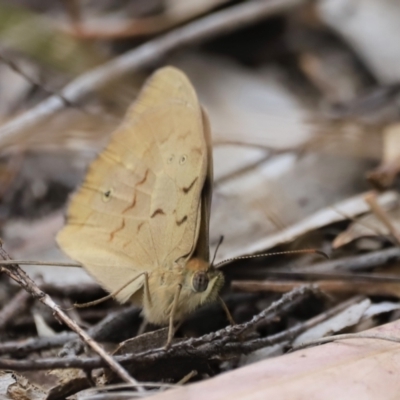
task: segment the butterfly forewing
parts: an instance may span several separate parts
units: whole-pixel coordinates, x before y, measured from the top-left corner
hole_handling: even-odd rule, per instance
[[[157,268],[169,268],[178,260],[187,259],[194,251],[200,228],[200,204],[201,192],[207,172],[207,149],[204,134],[201,108],[192,85],[183,73],[171,67],[166,67],[156,72],[145,86],[136,102],[128,111],[123,123],[112,135],[110,142],[106,148],[91,165],[85,180],[71,201],[67,215],[67,223],[56,239],[64,251],[73,259],[79,262],[110,292],[114,292],[142,272],[150,272]],[[121,301],[125,301],[143,285],[143,277],[131,284],[116,296]]]

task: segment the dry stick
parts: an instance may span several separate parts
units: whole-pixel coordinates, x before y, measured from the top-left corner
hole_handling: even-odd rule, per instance
[[[25,356],[31,353],[39,351],[47,350],[53,348],[62,346],[66,343],[77,338],[77,335],[73,332],[64,332],[54,336],[46,337],[32,338],[21,341],[21,340],[0,343],[0,355],[9,354],[18,357]]]
[[[126,331],[128,329],[128,324],[131,325],[134,317],[138,318],[140,313],[140,309],[136,307],[131,307],[126,309],[109,314],[105,318],[95,325],[89,328],[88,333],[94,338],[99,341],[109,341],[114,332],[121,332],[121,330]],[[83,349],[84,343],[75,336],[72,340],[65,343],[59,354],[61,356],[70,356],[79,354]]]
[[[314,285],[303,285],[284,294],[281,298],[274,302],[267,308],[256,315],[249,321],[242,324],[230,325],[218,331],[207,334],[199,338],[192,338],[187,341],[193,346],[204,344],[219,338],[235,337],[239,337],[245,333],[256,327],[259,322],[274,321],[282,312],[286,312],[291,308],[299,303],[313,293],[320,293],[319,289]],[[175,344],[172,344],[171,349],[179,347],[179,343]],[[150,353],[154,350],[148,350],[147,353]]]
[[[5,329],[10,320],[16,316],[17,314],[21,313],[26,310],[31,299],[30,294],[24,290],[20,290],[3,308],[0,312],[0,330]]]
[[[224,175],[219,178],[214,180],[214,186],[216,187],[222,184],[227,181],[230,181],[232,178],[241,176],[254,169],[270,160],[271,158],[274,154],[268,154],[260,159],[254,162],[254,161],[242,167],[237,170],[230,172]],[[0,132],[1,134],[1,129]]]
[[[64,103],[64,107],[69,107],[86,114],[98,117],[100,114],[99,112],[87,109],[80,105],[72,102],[65,97],[62,93],[56,90],[50,88],[49,86],[42,82],[25,73],[14,61],[4,55],[0,53],[0,61],[2,61],[11,69],[15,72],[20,75],[34,87],[38,87],[49,95],[57,97]],[[108,118],[111,116],[101,111],[101,115],[104,118]],[[112,115],[111,118],[115,118]]]
[[[70,267],[75,267],[82,268],[82,265],[77,263],[70,262],[52,261],[22,260],[0,260],[0,265],[12,265],[16,264],[21,265],[32,265],[49,266]]]
[[[400,291],[400,287],[399,283],[357,282],[335,281],[333,280],[323,281],[314,281],[315,286],[324,292],[335,293],[356,293],[368,295],[386,295],[399,297]],[[293,290],[303,284],[303,282],[295,281],[233,281],[231,285],[233,289],[251,293],[269,292],[284,293],[289,290]]]
[[[196,44],[214,37],[262,20],[272,15],[286,11],[305,2],[307,0],[253,0],[244,2],[212,14],[173,30],[138,47],[110,61],[79,76],[64,88],[60,94],[72,103],[76,103],[95,90],[100,89],[130,72],[152,64],[172,51],[185,46]],[[41,122],[64,108],[64,102],[57,96],[51,96],[20,116],[3,125],[0,131],[0,148],[11,142],[15,143],[18,138],[18,133],[24,130],[31,129],[33,125]]]
[[[58,320],[63,322],[72,330],[78,334],[85,343],[91,347],[108,365],[123,381],[139,385],[137,381],[130,376],[127,371],[123,368],[96,342],[83,330],[61,310],[59,306],[54,302],[50,296],[43,292],[29,276],[16,264],[5,267],[1,267],[0,271],[6,274],[34,297],[53,310],[53,314]],[[0,256],[4,259],[10,260],[9,256],[1,245],[0,247]],[[141,392],[145,390],[142,388],[138,387]]]
[[[0,52],[0,60],[16,73],[20,75],[28,82],[33,86],[41,88],[45,92],[49,95],[53,95],[59,97],[62,102],[63,102],[65,107],[71,107],[74,105],[70,101],[66,99],[63,95],[54,90],[53,90],[48,87],[44,83],[39,81],[35,79],[31,76],[27,74],[12,60]]]
[[[362,273],[347,273],[335,272],[331,273],[327,272],[308,272],[288,270],[282,269],[283,270],[269,269],[262,273],[266,277],[271,277],[291,279],[302,279],[313,280],[317,279],[330,280],[339,280],[357,282],[361,281],[368,282],[395,283],[400,283],[400,276],[393,274]]]
[[[294,326],[282,332],[267,337],[246,341],[237,341],[237,337],[223,336],[218,335],[217,340],[209,340],[209,335],[205,335],[197,340],[198,347],[193,346],[193,340],[189,339],[172,345],[168,352],[163,348],[143,352],[136,354],[129,354],[121,356],[114,356],[118,361],[124,363],[130,363],[135,362],[139,368],[143,363],[148,368],[150,363],[172,358],[176,357],[180,360],[197,357],[205,358],[217,355],[219,356],[248,353],[259,349],[268,346],[281,343],[289,343],[298,335],[316,325],[335,315],[356,302],[362,298],[356,297],[338,305],[331,309],[309,320]],[[0,359],[0,369],[25,370],[39,370],[61,368],[79,368],[88,370],[105,366],[104,360],[98,357],[78,358],[73,358],[69,357],[64,359],[52,358],[37,360],[20,360]]]
[[[298,324],[284,331],[271,336],[252,340],[252,341],[243,344],[247,352],[256,350],[262,347],[269,346],[280,343],[294,340],[298,335],[319,324],[333,317],[348,308],[364,299],[364,296],[355,296],[310,319],[304,322]]]
[[[376,216],[388,229],[395,239],[398,245],[400,245],[400,233],[389,218],[385,210],[378,204],[375,193],[369,193],[364,197],[369,206],[370,206],[371,210]]]
[[[330,336],[325,337],[313,340],[299,345],[292,348],[292,352],[293,351],[299,350],[310,346],[323,344],[326,343],[333,342],[337,340],[360,339],[371,339],[388,341],[398,343],[400,343],[400,338],[396,337],[379,334],[369,334],[357,333],[355,334],[342,334]]]
[[[62,333],[49,337],[32,338],[21,341],[21,340],[0,343],[0,355],[7,354],[18,356],[25,356],[31,353],[57,347],[66,346],[61,356],[70,356],[75,355],[82,350],[83,344],[76,333],[72,332],[62,332]],[[88,329],[88,334],[94,339],[98,341],[114,341],[110,338],[115,336],[115,332],[120,332],[123,330],[129,329],[128,324],[132,324],[132,320],[136,317],[139,317],[140,309],[135,307],[131,307],[124,310],[119,310],[109,314],[102,320]]]
[[[347,257],[335,260],[318,263],[309,266],[296,268],[296,271],[307,272],[319,272],[341,270],[357,271],[358,270],[365,270],[385,265],[385,264],[399,262],[400,260],[400,248],[395,247],[387,249],[355,256]]]

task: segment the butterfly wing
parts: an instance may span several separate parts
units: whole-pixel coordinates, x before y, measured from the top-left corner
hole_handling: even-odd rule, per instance
[[[62,249],[73,259],[81,263],[104,288],[111,292],[116,291],[140,273],[149,272],[156,268],[170,268],[176,260],[190,258],[197,242],[200,226],[201,192],[207,172],[207,148],[203,130],[202,112],[195,91],[186,76],[176,68],[166,67],[157,71],[148,81],[137,100],[129,110],[121,126],[114,132],[108,145],[91,165],[84,182],[72,199],[67,214],[67,223],[57,236],[57,240]],[[121,302],[128,300],[143,284],[143,275],[120,292],[116,297]]]
[[[198,238],[194,254],[193,255],[206,261],[209,261],[210,257],[209,250],[209,226],[212,196],[213,174],[213,158],[212,149],[211,132],[209,120],[206,112],[202,107],[202,114],[204,133],[207,149],[207,171],[201,195],[201,209],[200,226]]]

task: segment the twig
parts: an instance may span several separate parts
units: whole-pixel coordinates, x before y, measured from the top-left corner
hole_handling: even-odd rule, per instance
[[[192,346],[194,346],[209,342],[216,339],[224,337],[238,337],[256,327],[259,322],[263,322],[272,321],[283,312],[286,312],[299,303],[311,294],[320,292],[316,286],[312,285],[302,285],[286,293],[278,300],[274,302],[267,308],[256,315],[249,321],[244,323],[231,326],[230,325],[220,330],[203,336],[199,338],[188,339]],[[172,349],[180,345],[179,343],[171,346]]]
[[[30,260],[32,261],[26,260],[0,260],[0,265],[12,265],[16,264],[21,265],[32,265],[49,266],[70,267],[75,267],[82,268],[82,265],[77,263],[70,262],[52,261],[40,261]]]
[[[98,341],[110,341],[115,332],[128,331],[128,325],[132,325],[132,319],[135,317],[139,317],[140,310],[136,307],[130,307],[130,308],[115,312],[109,315],[97,324],[93,326],[88,330],[88,334]],[[59,355],[63,357],[66,356],[78,355],[83,349],[83,342],[76,337],[75,337],[70,341],[65,343],[63,348],[60,352]],[[121,338],[120,334],[118,341],[125,340]]]
[[[64,97],[58,92],[47,87],[46,85],[27,74],[12,60],[0,52],[0,60],[16,73],[20,75],[28,82],[33,86],[40,88],[49,95],[53,95],[59,97],[63,102],[65,107],[71,107],[74,105]]]
[[[63,309],[71,319],[75,321],[80,327],[86,330],[90,327],[90,324],[89,324],[82,319],[81,316],[76,308],[74,308],[74,304],[73,303],[69,298],[65,298],[62,303],[63,307]],[[89,335],[92,336],[89,332],[88,330]],[[96,340],[94,337],[92,338]]]
[[[68,347],[74,350],[67,350],[66,355],[78,354],[83,345],[76,333],[72,332],[63,332],[51,337],[45,337],[33,338],[22,341],[13,341],[0,343],[0,355],[8,354],[19,357],[27,355],[34,352],[60,347],[70,343]],[[139,309],[135,307],[131,307],[121,311],[121,309],[108,315],[102,320],[88,329],[88,334],[97,341],[109,341],[114,342],[124,340],[129,337],[129,328],[132,328],[132,319],[139,316]]]
[[[252,143],[238,140],[218,139],[213,141],[213,147],[224,146],[233,146],[246,147],[264,150],[268,151],[274,154],[274,155],[278,155],[288,153],[292,153],[299,152],[299,147],[290,147],[281,149],[270,145],[266,145],[261,143]]]
[[[386,295],[400,297],[400,283],[394,283],[362,282],[336,281],[332,280],[326,281],[314,281],[314,285],[324,292],[337,293],[355,293],[369,295]],[[304,282],[296,281],[233,281],[231,285],[233,289],[251,293],[271,292],[282,293],[298,288]]]
[[[328,272],[338,270],[346,270],[350,271],[365,270],[381,266],[390,263],[395,263],[400,261],[400,249],[397,247],[355,256],[347,257],[335,260],[318,263],[309,266],[296,268],[297,271],[308,272],[322,272],[326,271]]]
[[[95,90],[100,89],[130,72],[149,65],[165,56],[173,50],[186,46],[196,44],[222,34],[256,22],[264,19],[269,16],[288,10],[303,3],[305,0],[254,0],[244,2],[212,14],[171,31],[140,46],[78,77],[69,84],[59,93],[71,103],[76,103]],[[28,111],[5,124],[0,130],[0,147],[4,147],[8,144],[18,142],[23,129],[29,129],[33,132],[32,126],[39,123],[64,108],[65,104],[58,96],[51,96]]]
[[[118,376],[124,381],[129,383],[138,384],[135,379],[130,376],[127,371],[123,368],[96,342],[72,320],[68,317],[52,299],[51,297],[42,291],[18,265],[14,264],[14,265],[5,266],[1,267],[0,272],[4,273],[16,282],[36,299],[38,300],[53,310],[54,316],[60,321],[64,322],[68,327],[79,335],[81,339],[97,353]],[[0,247],[0,256],[4,259],[11,259],[1,245]],[[143,387],[140,391],[144,391]]]
[[[29,354],[34,352],[41,351],[61,346],[70,341],[77,338],[77,335],[73,332],[62,332],[62,333],[49,337],[32,338],[22,341],[21,340],[8,342],[0,343],[0,355],[9,354],[18,357],[25,356]]]
[[[400,338],[392,336],[383,335],[379,334],[369,334],[357,333],[355,334],[341,334],[329,336],[309,341],[310,342],[303,343],[299,345],[292,348],[292,351],[296,351],[308,347],[336,341],[336,340],[361,339],[371,339],[388,341],[398,343],[400,343]]]
[[[395,239],[398,245],[400,245],[400,233],[389,218],[385,210],[381,207],[377,201],[375,193],[371,192],[365,196],[365,200],[370,207],[372,211],[376,216],[386,227]]]
[[[356,282],[360,281],[367,282],[394,283],[400,283],[400,276],[393,274],[360,273],[322,272],[308,272],[288,270],[284,269],[280,270],[269,269],[262,273],[265,277],[273,277],[291,279],[301,279],[314,280],[318,279],[329,280],[339,280]]]
[[[242,176],[243,175],[248,172],[253,170],[259,166],[262,165],[271,159],[274,154],[272,154],[274,153],[268,154],[260,159],[261,160],[254,161],[242,167],[241,167],[237,170],[235,170],[224,175],[215,180],[214,183],[215,186],[218,186],[236,177]],[[1,134],[1,130],[0,128],[0,132]]]
[[[18,313],[22,313],[27,307],[31,299],[29,293],[24,290],[20,290],[3,308],[0,312],[0,330],[5,329],[11,319],[15,317]]]
[[[360,301],[363,298],[360,296],[356,296],[342,303],[340,303],[334,307],[304,322],[298,324],[284,331],[271,336],[252,340],[253,341],[243,344],[247,352],[254,351],[266,346],[269,346],[285,342],[291,342],[300,334],[338,314],[352,305]]]

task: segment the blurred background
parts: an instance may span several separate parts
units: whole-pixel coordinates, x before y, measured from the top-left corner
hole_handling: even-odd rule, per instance
[[[62,226],[65,203],[69,194],[81,180],[89,161],[105,144],[110,133],[119,123],[127,107],[134,99],[143,81],[155,68],[169,64],[179,67],[190,77],[211,119],[214,150],[215,180],[211,229],[212,245],[224,234],[225,242],[218,255],[220,259],[263,248],[254,244],[269,235],[295,224],[318,210],[360,193],[370,187],[367,178],[382,190],[394,184],[398,159],[396,145],[400,131],[396,124],[399,112],[400,46],[398,42],[400,7],[393,1],[362,0],[349,2],[338,0],[305,1],[149,0],[114,1],[100,0],[30,0],[4,1],[0,3],[0,220],[1,235],[11,254],[17,258],[57,259],[62,256],[54,246],[54,234]],[[152,55],[142,52],[146,44]]]
[[[189,76],[211,120],[214,157],[214,186],[211,225],[211,247],[215,247],[221,235],[226,238],[217,255],[217,260],[254,252],[314,247],[322,249],[335,258],[384,249],[393,243],[384,238],[400,223],[396,186],[400,163],[400,3],[392,0],[233,0],[0,0],[0,235],[9,254],[16,259],[41,260],[68,260],[55,245],[55,234],[62,227],[68,197],[81,181],[89,163],[102,148],[151,72],[164,65],[175,65]],[[90,285],[93,281],[79,268],[25,267],[30,275],[50,285]],[[392,228],[370,211],[363,195],[371,189],[392,222]],[[311,262],[308,257],[280,260],[288,267]],[[90,323],[106,314],[82,311]],[[228,280],[248,276],[241,266]],[[7,287],[1,292],[0,303],[4,303],[12,290]],[[33,321],[26,316],[21,326],[31,326]],[[362,214],[366,224],[353,223]]]

